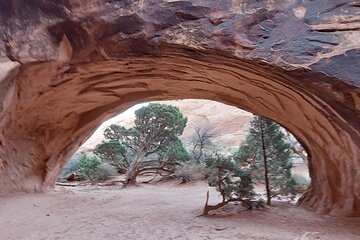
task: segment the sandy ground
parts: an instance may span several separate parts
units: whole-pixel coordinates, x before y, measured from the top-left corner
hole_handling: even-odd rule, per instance
[[[0,198],[0,240],[7,240],[41,240],[62,239],[73,240],[128,239],[162,239],[270,239],[300,239],[305,233],[319,237],[309,239],[342,240],[360,239],[360,218],[337,218],[315,214],[285,203],[278,203],[269,209],[249,211],[241,209],[240,205],[230,205],[218,211],[207,217],[196,217],[201,213],[208,188],[205,183],[179,185],[173,182],[152,185],[141,185],[137,187],[122,189],[118,186],[106,187],[87,186],[83,187],[57,187],[54,191],[44,194],[20,195]],[[217,199],[217,193],[212,191],[210,200],[214,203]]]

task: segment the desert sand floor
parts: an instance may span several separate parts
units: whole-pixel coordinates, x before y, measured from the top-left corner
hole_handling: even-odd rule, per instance
[[[299,239],[306,234],[311,235],[309,239],[340,240],[360,240],[360,218],[337,218],[315,214],[285,203],[278,203],[269,209],[249,211],[241,209],[240,205],[230,205],[218,211],[207,217],[196,217],[201,213],[208,188],[205,183],[200,183],[180,185],[174,182],[151,185],[143,185],[122,190],[119,186],[107,187],[96,187],[92,186],[78,187],[57,187],[54,191],[44,194],[19,195],[0,198],[0,240],[41,240],[64,239],[68,240],[137,239],[155,240],[170,239],[271,239],[277,240],[286,239]],[[217,193],[213,189],[209,199],[215,204],[217,198]]]

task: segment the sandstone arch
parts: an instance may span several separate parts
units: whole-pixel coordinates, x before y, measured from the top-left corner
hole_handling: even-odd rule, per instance
[[[360,56],[358,4],[349,0],[339,4],[317,1],[302,2],[292,1],[204,1],[200,0],[186,1],[126,1],[92,0],[85,3],[75,0],[65,0],[54,3],[44,0],[18,1],[3,1],[0,5],[1,38],[0,43],[0,96],[2,103],[0,110],[0,191],[4,193],[18,190],[37,191],[52,186],[58,173],[65,161],[101,122],[135,104],[142,101],[184,98],[201,98],[214,100],[239,107],[275,120],[294,133],[307,149],[310,155],[310,170],[312,186],[299,203],[317,211],[337,215],[360,215],[360,85],[359,78]]]

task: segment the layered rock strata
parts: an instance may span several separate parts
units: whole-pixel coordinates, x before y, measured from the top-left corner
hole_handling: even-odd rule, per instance
[[[298,203],[320,212],[336,215],[360,215],[360,25],[359,4],[355,1],[322,1],[270,0],[266,1],[210,0],[177,1],[161,0],[138,1],[94,0],[83,1],[75,0],[48,1],[44,0],[3,0],[0,4],[0,174],[0,188],[2,193],[17,191],[40,191],[53,186],[57,175],[70,155],[81,145],[102,122],[135,104],[146,101],[194,98],[216,100],[273,119],[292,132],[308,151],[312,185]]]

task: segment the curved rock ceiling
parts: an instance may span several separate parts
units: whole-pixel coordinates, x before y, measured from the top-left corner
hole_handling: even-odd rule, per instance
[[[163,0],[134,1],[98,0],[65,0],[57,1],[35,0],[2,0],[0,4],[0,127],[0,188],[2,193],[17,191],[40,191],[52,186],[66,160],[91,134],[100,123],[137,103],[153,100],[192,98],[216,100],[275,120],[291,131],[308,150],[310,157],[310,170],[312,185],[298,203],[319,212],[337,215],[360,215],[360,4],[355,1],[324,1],[270,0],[266,1],[210,0],[177,1]]]

